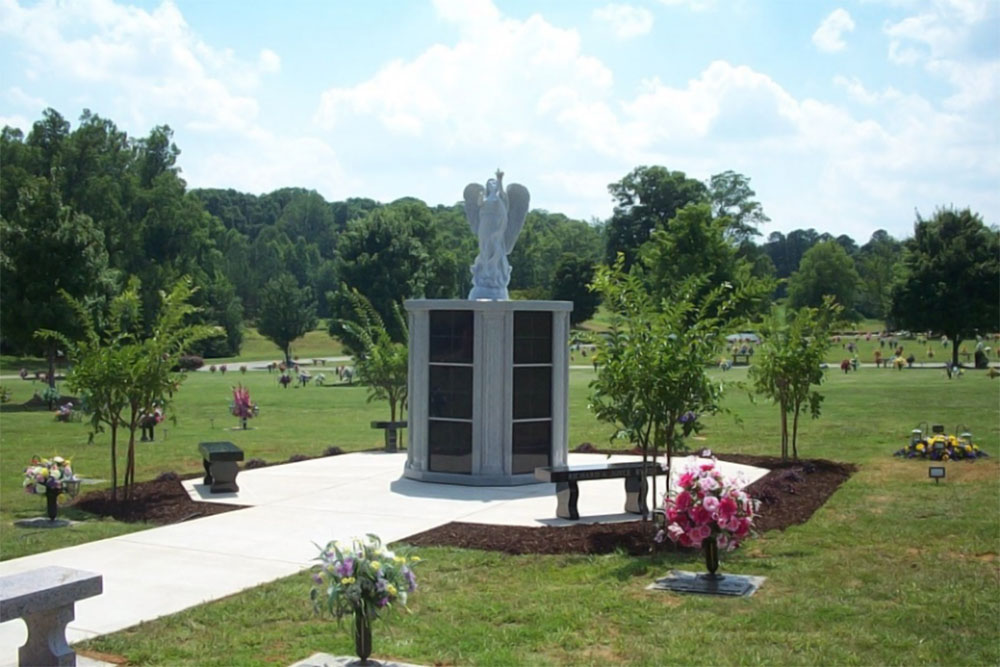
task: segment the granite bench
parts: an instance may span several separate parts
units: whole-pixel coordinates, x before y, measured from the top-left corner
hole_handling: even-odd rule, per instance
[[[371,421],[371,428],[384,430],[385,452],[396,452],[398,443],[398,431],[407,427],[407,421]]]
[[[210,488],[210,493],[238,492],[239,488],[235,481],[238,473],[237,462],[244,460],[244,452],[232,442],[204,442],[199,444],[199,450],[202,455],[205,472],[203,483]]]
[[[66,625],[75,618],[75,601],[101,594],[103,590],[103,580],[100,574],[56,566],[49,566],[38,569],[0,577],[0,623],[19,618],[23,619],[27,627],[27,641],[19,650],[19,665],[76,665],[76,654],[69,646],[65,637]]]
[[[557,493],[557,517],[577,521],[579,517],[577,505],[579,495],[578,482],[587,480],[624,478],[626,497],[624,511],[645,516],[648,512],[648,507],[646,502],[647,488],[643,474],[643,462],[608,463],[568,466],[539,467],[534,470],[535,478],[540,481],[556,483]],[[645,476],[665,474],[667,470],[662,464],[650,461],[645,464]]]

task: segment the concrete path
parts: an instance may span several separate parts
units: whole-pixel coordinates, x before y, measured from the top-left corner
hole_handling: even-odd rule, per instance
[[[315,545],[375,532],[386,544],[452,521],[513,525],[565,525],[577,523],[556,518],[555,484],[537,484],[515,487],[476,487],[425,483],[402,478],[406,453],[363,452],[240,472],[240,493],[211,495],[198,479],[183,483],[193,499],[251,506],[245,509],[7,561],[0,562],[0,576],[56,564],[96,572],[104,576],[104,594],[77,603],[75,620],[66,634],[71,642],[111,632],[244,590],[309,568],[318,551]],[[581,482],[578,507],[583,523],[634,520],[636,515],[624,513],[624,484],[621,479]],[[25,642],[24,624],[19,620],[0,624],[0,665],[15,664],[17,648]],[[767,470],[721,462],[728,475],[741,475],[749,484],[765,474]],[[633,457],[570,453],[570,464],[637,460]],[[685,460],[674,459],[674,475],[683,472]]]

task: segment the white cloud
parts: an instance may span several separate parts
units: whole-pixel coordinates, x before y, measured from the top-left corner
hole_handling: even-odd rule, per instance
[[[262,49],[259,54],[258,59],[258,68],[261,72],[268,73],[274,73],[280,71],[281,67],[281,58],[277,53],[269,49]]]
[[[669,7],[682,6],[696,12],[704,11],[715,8],[716,0],[659,0],[660,3]]]
[[[42,98],[30,95],[17,86],[14,86],[8,89],[6,96],[11,103],[17,106],[26,108],[38,113],[48,106]]]
[[[990,126],[936,107],[921,97],[889,87],[870,91],[858,77],[839,76],[833,82],[866,107],[861,117],[823,99],[797,98],[767,73],[724,61],[711,62],[693,79],[679,83],[651,76],[630,94],[615,93],[611,71],[585,52],[575,31],[554,26],[538,15],[515,21],[479,4],[473,13],[453,13],[451,4],[440,16],[457,24],[461,36],[453,45],[436,44],[412,59],[389,62],[356,86],[332,88],[324,93],[314,118],[341,152],[345,166],[366,158],[363,154],[394,156],[378,163],[378,177],[360,176],[362,193],[390,199],[411,192],[431,202],[457,200],[461,183],[504,166],[511,178],[533,187],[533,205],[588,219],[596,210],[610,215],[611,203],[605,186],[640,164],[663,164],[701,179],[730,168],[750,176],[776,226],[840,230],[861,240],[901,215],[908,225],[914,204],[929,208],[976,192],[975,179],[1000,179],[1000,165],[989,157]],[[352,137],[364,137],[354,149],[345,145]]]
[[[812,36],[813,43],[820,51],[831,53],[843,50],[846,46],[842,33],[853,31],[855,26],[854,22],[849,13],[842,8],[837,8],[824,19]]]
[[[153,117],[172,116],[199,128],[226,131],[250,131],[258,112],[258,102],[248,94],[258,84],[256,64],[242,61],[230,50],[213,48],[198,37],[189,27],[177,7],[168,0],[149,12],[135,7],[115,4],[112,0],[91,0],[76,2],[49,1],[23,7],[14,0],[5,0],[0,7],[0,35],[17,43],[27,56],[28,69],[38,76],[72,81],[87,87],[96,95],[105,87],[114,89],[118,107],[112,110],[116,114],[127,113],[141,122]]]
[[[1000,18],[1000,4],[983,0],[941,0],[922,12],[893,23],[887,22],[882,30],[889,39],[888,55],[891,62],[900,65],[923,65],[927,72],[945,80],[955,88],[955,92],[948,102],[949,106],[960,109],[985,106],[995,102],[1000,92],[1000,56],[996,49],[996,26]]]
[[[592,14],[593,18],[600,22],[608,24],[617,38],[626,39],[649,33],[653,26],[653,16],[647,9],[630,5],[618,4],[609,4],[603,7],[595,9]]]

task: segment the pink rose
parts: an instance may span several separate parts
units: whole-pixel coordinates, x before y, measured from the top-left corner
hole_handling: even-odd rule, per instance
[[[737,522],[738,526],[735,530],[736,536],[740,538],[746,536],[749,531],[750,523],[749,518],[740,518]]]
[[[720,503],[719,499],[711,495],[707,495],[703,500],[703,506],[707,512],[713,515],[719,510]]]
[[[701,464],[700,466],[700,470],[703,471],[708,471],[713,470],[714,466],[714,463],[709,463]]]
[[[699,505],[690,510],[688,514],[696,525],[703,525],[711,521],[711,516],[704,506]]]
[[[691,532],[691,538],[696,543],[700,543],[711,536],[711,529],[706,525],[698,525]]]
[[[670,524],[667,529],[667,535],[671,541],[676,543],[684,536],[685,532],[679,525],[675,524]]]
[[[691,505],[691,496],[687,491],[683,491],[678,494],[674,501],[674,503],[677,509],[683,511],[688,509]]]
[[[686,488],[690,486],[694,478],[693,473],[689,471],[682,474],[678,480],[678,485],[683,488]]]
[[[719,501],[718,510],[719,516],[727,519],[733,516],[737,510],[737,503],[730,497],[724,497]]]
[[[701,489],[706,492],[712,491],[718,489],[719,485],[717,481],[710,477],[703,477],[699,480],[698,484]]]

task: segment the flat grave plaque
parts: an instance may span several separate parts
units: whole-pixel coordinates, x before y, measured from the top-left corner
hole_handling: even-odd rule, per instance
[[[647,590],[662,590],[687,593],[722,596],[741,597],[749,597],[761,586],[767,577],[728,574],[711,576],[706,573],[697,573],[685,571],[672,570],[669,574],[646,587]]]

